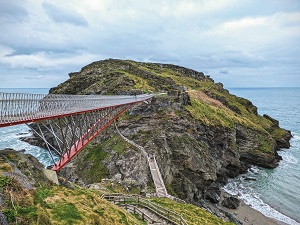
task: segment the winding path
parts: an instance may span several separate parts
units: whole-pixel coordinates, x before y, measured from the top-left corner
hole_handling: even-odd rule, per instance
[[[116,123],[115,122],[115,126],[116,130],[118,133],[125,141],[141,150],[141,151],[146,159],[147,159],[148,165],[149,166],[153,181],[156,188],[156,193],[157,197],[169,197],[169,196],[165,187],[164,181],[163,180],[157,163],[154,155],[149,155],[143,147],[135,143],[134,141],[130,140],[123,135],[119,130]]]

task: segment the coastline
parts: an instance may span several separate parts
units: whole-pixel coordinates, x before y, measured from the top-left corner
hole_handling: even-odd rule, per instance
[[[275,220],[277,219],[270,218],[264,215],[260,212],[252,208],[248,205],[242,200],[240,198],[240,204],[238,208],[236,209],[231,209],[224,207],[221,203],[224,198],[224,197],[233,196],[224,191],[222,191],[221,196],[221,200],[217,205],[218,209],[225,212],[229,214],[238,221],[239,221],[244,225],[288,225],[288,224],[281,221]]]

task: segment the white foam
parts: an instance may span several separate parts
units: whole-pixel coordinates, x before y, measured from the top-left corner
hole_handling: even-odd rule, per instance
[[[251,174],[258,174],[260,171],[258,167],[256,166],[252,166],[252,167],[248,169],[248,172]]]
[[[45,166],[47,166],[53,164],[53,163],[49,154],[48,151],[42,148],[28,144],[28,143],[19,140],[20,136],[21,137],[31,136],[31,133],[28,132],[28,127],[24,125],[19,125],[15,126],[2,128],[0,130],[0,149],[11,148],[17,150],[25,150],[25,152],[34,156]],[[56,160],[57,158],[53,159]],[[21,133],[22,135],[19,134]]]
[[[291,140],[294,141],[299,141],[300,139],[300,135],[298,133],[292,132],[292,136],[293,136]]]
[[[299,161],[293,154],[291,151],[287,150],[288,151],[280,151],[279,153],[281,157],[282,155],[282,159],[283,159],[280,165],[281,166],[285,166],[287,164],[292,164],[296,165]]]
[[[279,221],[284,222],[291,225],[300,225],[300,223],[299,223],[285,215],[279,212],[264,202],[263,201],[260,197],[252,188],[248,186],[243,184],[243,179],[244,178],[240,177],[229,181],[229,183],[225,186],[223,188],[226,192],[237,197],[242,200],[248,205],[254,209],[261,212],[264,215],[268,217],[273,218]]]
[[[298,163],[298,159],[296,158],[292,155],[287,155],[283,157],[283,160],[287,162],[288,163],[293,164],[297,164]]]

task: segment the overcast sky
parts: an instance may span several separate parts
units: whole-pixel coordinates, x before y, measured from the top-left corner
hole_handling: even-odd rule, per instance
[[[129,59],[139,61],[169,63],[183,66],[200,71],[211,76],[216,82],[221,82],[227,87],[277,87],[281,86],[290,87],[300,86],[300,0],[144,0],[4,0],[0,0],[0,88],[11,87],[53,87],[66,80],[69,72],[79,71],[82,67],[94,61],[110,58]]]

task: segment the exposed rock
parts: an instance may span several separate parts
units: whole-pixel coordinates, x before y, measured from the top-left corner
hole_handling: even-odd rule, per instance
[[[290,146],[290,140],[292,137],[291,131],[287,130],[285,130],[285,136],[284,134],[281,138],[277,138],[276,141],[277,147],[278,149],[283,148],[289,148]]]
[[[2,163],[0,170],[2,176],[11,178],[17,180],[24,189],[29,190],[33,190],[39,181],[40,180],[48,180],[44,173],[42,172],[44,168],[42,164],[35,158],[29,154],[25,154],[21,152],[10,149],[6,149],[4,150],[0,150],[0,161],[4,161],[9,163]],[[24,174],[29,174],[32,176],[27,176]]]
[[[116,60],[110,59],[92,63],[82,68],[80,72],[69,74],[72,78],[52,89],[50,93],[65,94],[127,94],[147,92],[168,93],[154,97],[149,105],[143,104],[137,105],[129,110],[118,122],[121,133],[145,148],[148,153],[155,155],[167,188],[176,196],[191,202],[199,202],[206,198],[213,202],[219,202],[218,186],[227,182],[227,180],[247,171],[251,164],[271,168],[277,167],[280,158],[276,151],[280,147],[288,147],[290,133],[278,127],[274,121],[269,118],[263,118],[257,114],[257,108],[248,100],[231,95],[220,83],[216,84],[212,79],[200,72],[173,65],[154,63],[142,63],[126,60]],[[121,150],[117,150],[109,143],[117,137],[113,129],[107,129],[98,136],[94,144],[100,148],[91,155],[84,151],[80,152],[78,158],[73,160],[72,166],[68,166],[60,172],[65,178],[80,184],[99,183],[104,176],[126,185],[130,184],[136,187],[143,187],[152,183],[147,164],[139,150],[124,143]],[[44,130],[48,141],[55,145],[53,137]],[[106,156],[100,159],[95,156],[101,152]],[[104,172],[100,173],[96,166],[100,164]],[[26,137],[32,144],[42,144]],[[117,138],[118,144],[122,141]]]
[[[263,117],[267,119],[272,122],[272,126],[275,127],[277,127],[278,129],[279,125],[279,121],[266,114],[263,114]]]
[[[8,221],[7,220],[5,215],[1,212],[0,213],[0,224],[3,225],[9,225]]]
[[[206,193],[206,194],[205,198],[211,202],[214,203],[218,203],[220,200],[220,191],[218,190],[208,190]]]
[[[230,196],[232,197],[228,197],[226,198],[222,201],[222,205],[227,208],[234,209],[236,209],[239,205],[240,204],[240,200],[237,198]]]

